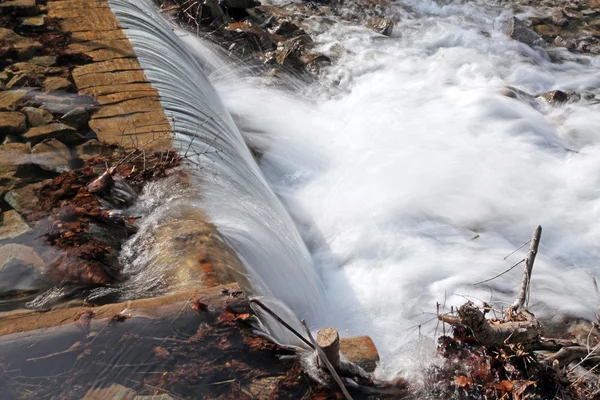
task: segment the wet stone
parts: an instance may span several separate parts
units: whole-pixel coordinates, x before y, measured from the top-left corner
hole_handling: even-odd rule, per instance
[[[26,124],[26,120],[25,115],[19,112],[0,112],[0,135],[17,134],[25,132],[27,129]]]
[[[73,88],[73,84],[68,79],[60,77],[47,77],[43,84],[44,90],[48,92],[57,91],[68,91]]]
[[[25,59],[29,58],[37,54],[42,48],[42,44],[36,41],[19,35],[9,29],[0,28],[0,58],[11,56],[13,52],[18,58]]]
[[[81,145],[77,147],[77,155],[83,160],[88,160],[95,157],[102,155],[103,147],[101,143],[97,139],[92,139]]]
[[[9,210],[1,214],[0,218],[2,218],[2,224],[0,227],[0,241],[11,239],[15,238],[27,232],[32,231],[29,226],[17,212],[13,210]]]
[[[21,143],[12,143],[0,146],[0,177],[6,177],[7,175],[14,174],[20,166],[27,163],[28,161],[31,148],[29,144]]]
[[[390,36],[392,32],[394,24],[393,21],[387,18],[370,18],[366,20],[366,26],[375,31],[386,36]]]
[[[522,21],[515,17],[510,17],[503,25],[502,29],[506,35],[513,39],[525,44],[531,47],[545,47],[546,43],[537,33],[528,28]]]
[[[11,207],[22,215],[26,215],[32,212],[36,206],[39,200],[38,195],[39,190],[46,184],[51,182],[51,180],[44,180],[44,181],[32,184],[16,189],[11,190],[5,195],[4,199]]]
[[[33,64],[42,66],[49,67],[56,65],[57,60],[57,56],[38,56],[30,59],[28,62]]]
[[[30,17],[22,19],[22,21],[20,25],[22,28],[42,28],[45,22],[45,17],[43,16],[33,16],[35,17]]]
[[[39,291],[49,287],[49,281],[44,275],[45,264],[37,252],[30,247],[18,244],[8,244],[0,247],[0,296],[13,293],[32,292]]]
[[[25,107],[20,110],[26,115],[28,123],[32,127],[36,127],[48,124],[53,120],[52,114],[46,110],[40,108],[30,107]]]
[[[63,123],[77,129],[82,127],[86,125],[90,119],[90,115],[85,107],[78,107],[63,115],[60,120]]]
[[[23,97],[27,94],[27,90],[8,90],[6,91],[0,92],[0,110],[14,110],[18,105],[21,101]]]
[[[558,90],[554,90],[545,93],[541,95],[541,97],[551,104],[560,104],[565,102],[569,99],[569,95],[565,92]]]
[[[61,123],[51,123],[51,124],[30,128],[23,136],[25,140],[35,145],[45,139],[55,138],[66,144],[72,144],[84,142],[85,140],[82,136],[78,134],[76,130],[71,127]]]
[[[118,384],[114,384],[109,387],[101,389],[96,389],[88,391],[82,399],[83,400],[133,400],[136,396],[136,392],[131,389]]]
[[[69,161],[71,157],[68,147],[56,139],[47,139],[34,146],[31,152],[31,161],[44,169],[61,173],[62,172],[69,170]]]

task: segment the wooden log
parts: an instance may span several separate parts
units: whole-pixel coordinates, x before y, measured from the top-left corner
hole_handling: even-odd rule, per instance
[[[339,335],[336,329],[332,328],[324,328],[319,331],[317,335],[316,342],[323,351],[329,361],[334,368],[338,370],[340,363],[340,340]],[[317,356],[317,363],[320,368],[326,368],[325,363]]]

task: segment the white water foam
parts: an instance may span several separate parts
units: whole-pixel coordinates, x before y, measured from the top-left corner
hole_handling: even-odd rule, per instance
[[[307,87],[302,100],[297,93],[283,93],[258,84],[256,78],[232,79],[229,73],[215,85],[246,138],[264,151],[261,168],[292,214],[314,256],[334,311],[327,321],[347,334],[368,334],[373,337],[385,361],[381,375],[395,375],[423,360],[423,351],[432,357],[435,347],[428,341],[415,342],[419,332],[432,338],[437,325],[434,320],[437,302],[456,307],[469,299],[490,301],[499,307],[514,300],[522,267],[484,285],[472,285],[502,272],[525,256],[526,248],[506,259],[502,259],[529,238],[538,224],[544,227],[540,250],[533,273],[530,309],[545,318],[557,315],[591,318],[599,303],[591,277],[600,274],[600,116],[598,104],[587,99],[555,108],[538,99],[533,104],[499,94],[508,85],[536,95],[554,89],[600,94],[600,60],[553,50],[565,60],[554,64],[544,50],[535,51],[497,31],[507,12],[471,2],[444,6],[425,0],[404,2],[413,8],[395,27],[391,39],[341,22],[323,29],[317,39],[324,51],[336,44],[345,47],[345,55],[324,73],[323,84],[337,83],[335,95],[319,86]],[[319,18],[313,18],[313,29],[319,29]]]

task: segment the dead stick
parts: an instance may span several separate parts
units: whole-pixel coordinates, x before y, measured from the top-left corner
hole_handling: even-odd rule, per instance
[[[528,298],[531,277],[534,262],[537,254],[542,231],[542,227],[539,225],[533,233],[528,253],[525,259],[525,267],[522,279],[520,293],[512,306],[513,312],[518,312],[519,309],[524,308]]]
[[[301,321],[310,340],[319,357],[319,359],[323,361],[336,382],[340,387],[343,393],[347,400],[353,400],[346,388],[343,382],[335,370],[335,369],[331,364],[323,350],[319,347],[312,336],[308,327],[304,319]]]
[[[315,349],[314,345],[287,323],[260,301],[256,299],[250,299],[250,302],[254,303],[258,305],[291,332],[311,348]]]

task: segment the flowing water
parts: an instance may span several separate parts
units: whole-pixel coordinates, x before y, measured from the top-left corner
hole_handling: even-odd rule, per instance
[[[276,89],[234,61],[224,59],[197,38],[174,29],[141,0],[111,0],[111,4],[131,40],[151,82],[158,88],[184,150],[190,143],[200,154],[202,189],[198,202],[244,261],[256,293],[278,298],[315,326],[334,325],[345,334],[371,334],[384,360],[381,375],[393,375],[434,357],[432,340],[437,327],[435,313],[437,301],[447,310],[469,299],[490,301],[499,308],[512,302],[522,271],[520,267],[484,285],[472,285],[504,271],[524,257],[526,249],[504,258],[528,239],[538,223],[545,228],[533,275],[530,310],[545,318],[564,316],[591,318],[599,303],[591,277],[598,275],[600,194],[600,112],[592,95],[600,95],[600,61],[592,57],[574,55],[564,50],[533,50],[498,31],[509,12],[481,2],[456,2],[445,6],[429,0],[404,1],[396,7],[401,18],[388,38],[345,22],[315,17],[310,20],[320,51],[338,55],[332,66],[323,71],[319,84],[304,85],[292,82],[295,91]],[[557,107],[532,97],[511,98],[501,94],[508,86],[536,95],[553,89],[572,90],[582,94],[582,100]],[[239,132],[263,153],[259,171]]]

